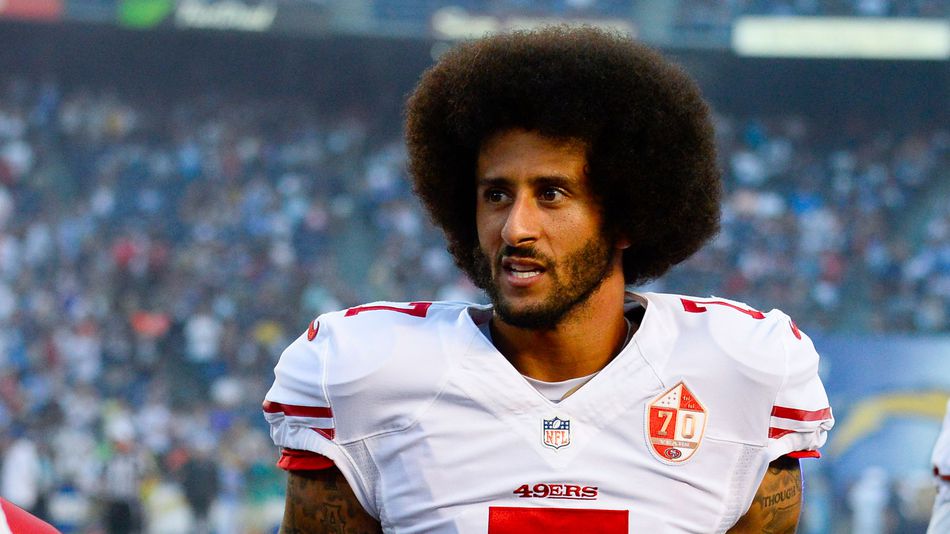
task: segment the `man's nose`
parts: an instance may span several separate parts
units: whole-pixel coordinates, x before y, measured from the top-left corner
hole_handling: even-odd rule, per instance
[[[502,237],[506,245],[516,246],[533,243],[538,237],[537,218],[537,208],[530,197],[524,195],[516,198],[509,209],[505,223],[502,229]]]

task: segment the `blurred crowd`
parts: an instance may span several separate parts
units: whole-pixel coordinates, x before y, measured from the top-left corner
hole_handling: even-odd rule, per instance
[[[283,483],[259,408],[278,355],[318,313],[373,300],[445,299],[484,301],[481,293],[458,272],[405,182],[405,155],[397,125],[358,105],[322,110],[303,100],[280,97],[262,99],[205,94],[161,101],[22,78],[5,78],[0,87],[0,435],[5,436],[0,493],[70,532],[257,532],[271,532],[281,516]],[[782,307],[805,329],[833,331],[950,332],[950,202],[946,202],[950,132],[917,123],[898,133],[871,123],[827,124],[800,117],[720,117],[716,118],[726,185],[723,230],[711,245],[649,289],[737,298],[759,308]]]

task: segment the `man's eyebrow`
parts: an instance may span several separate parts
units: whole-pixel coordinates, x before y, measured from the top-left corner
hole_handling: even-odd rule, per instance
[[[533,177],[528,180],[529,184],[534,187],[547,185],[551,185],[567,187],[577,181],[565,175],[555,174],[551,175],[541,175]],[[482,187],[497,187],[508,186],[512,184],[513,180],[503,176],[496,177],[485,177],[477,179],[477,186]]]
[[[478,178],[477,182],[477,186],[482,187],[497,187],[506,186],[511,184],[511,180],[505,177],[486,177],[482,178]]]

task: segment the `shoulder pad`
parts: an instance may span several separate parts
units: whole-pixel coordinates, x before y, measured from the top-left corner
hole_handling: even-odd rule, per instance
[[[452,365],[452,356],[463,349],[467,340],[477,332],[465,327],[468,320],[465,304],[420,302],[406,303],[375,302],[322,315],[313,321],[307,330],[284,351],[275,369],[276,380],[266,398],[268,402],[284,405],[322,407],[326,420],[322,421],[326,436],[340,443],[347,443],[381,433],[407,428],[438,394]]]

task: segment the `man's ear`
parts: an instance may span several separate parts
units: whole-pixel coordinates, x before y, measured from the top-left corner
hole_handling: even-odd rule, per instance
[[[616,241],[615,248],[622,250],[631,247],[631,242],[628,238],[624,236],[620,236]]]

